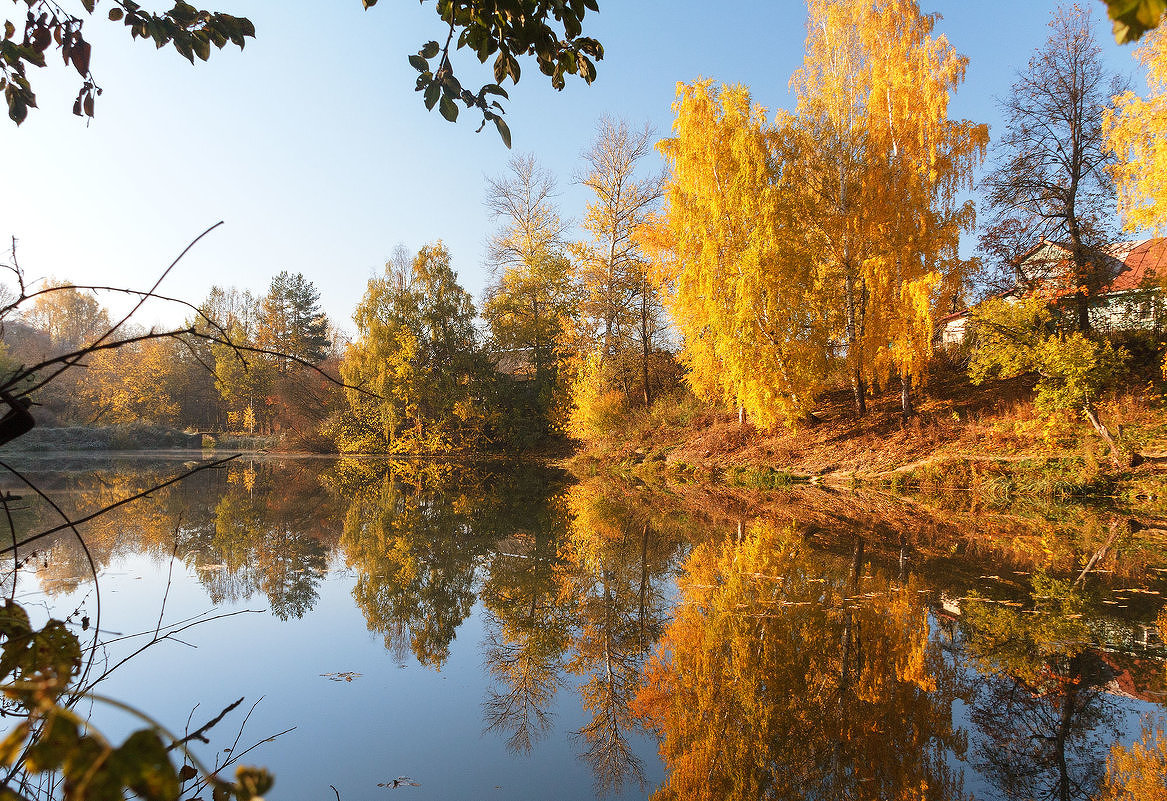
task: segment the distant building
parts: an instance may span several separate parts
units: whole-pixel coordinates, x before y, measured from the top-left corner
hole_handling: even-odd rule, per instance
[[[1142,242],[1117,245],[1099,257],[1104,260],[1103,270],[1109,277],[1098,292],[1090,298],[1091,325],[1098,331],[1109,334],[1138,331],[1160,333],[1167,325],[1167,298],[1164,291],[1167,280],[1167,238],[1153,238]],[[1052,295],[1074,290],[1067,282],[1071,252],[1066,244],[1044,240],[1020,257],[1016,268],[1015,288],[995,294],[993,298],[1019,297],[1027,291],[1047,291]],[[958,345],[964,341],[971,309],[963,309],[938,318],[936,325],[936,342],[944,346]]]

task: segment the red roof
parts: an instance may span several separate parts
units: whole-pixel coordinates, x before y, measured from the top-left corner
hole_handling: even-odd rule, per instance
[[[1105,291],[1114,292],[1142,288],[1157,276],[1167,278],[1167,238],[1156,238],[1140,243],[1131,250],[1124,260],[1124,268],[1113,280]]]

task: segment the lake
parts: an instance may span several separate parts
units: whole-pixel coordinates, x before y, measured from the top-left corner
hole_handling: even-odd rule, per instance
[[[965,498],[909,498],[807,487],[767,492],[578,478],[537,465],[244,458],[193,475],[79,526],[86,548],[66,529],[21,549],[15,594],[33,613],[70,619],[87,645],[97,636],[93,692],[127,702],[177,733],[197,728],[241,696],[244,700],[194,750],[207,765],[259,743],[241,762],[267,766],[277,778],[269,798],[357,800],[390,796],[421,799],[765,798],[828,799],[1086,798],[1097,790],[1112,743],[1130,743],[1167,696],[1159,627],[1167,546],[1118,509],[1032,502],[999,507]],[[72,518],[84,516],[199,466],[201,456],[36,457],[10,462]],[[0,487],[23,497],[13,504],[16,530],[25,536],[57,526],[56,513],[9,474]],[[106,734],[122,736],[138,723],[98,700],[81,705]]]

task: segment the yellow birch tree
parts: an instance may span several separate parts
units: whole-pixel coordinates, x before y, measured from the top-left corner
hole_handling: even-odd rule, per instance
[[[910,411],[910,381],[921,377],[931,352],[933,312],[944,295],[951,297],[962,281],[963,264],[957,254],[960,233],[974,225],[972,204],[959,202],[960,191],[971,188],[972,170],[983,159],[988,140],[988,126],[948,119],[948,98],[963,80],[968,59],[956,53],[944,36],[932,38],[936,15],[923,15],[916,0],[886,0],[858,6],[839,0],[811,0],[805,63],[791,82],[798,100],[796,123],[805,141],[797,167],[803,177],[796,183],[811,192],[806,223],[809,251],[822,262],[820,270],[828,278],[858,414],[866,412],[865,389],[894,376],[902,378],[905,417]]]
[[[669,311],[683,339],[682,359],[696,394],[742,407],[760,425],[791,424],[812,408],[826,374],[827,330],[823,323],[821,283],[815,262],[802,255],[795,208],[800,195],[789,187],[782,166],[793,158],[791,133],[785,114],[774,125],[766,122],[766,110],[752,104],[748,90],[740,86],[714,88],[711,81],[678,86],[672,137],[658,145],[672,171],[665,193],[666,209],[661,225],[670,241],[667,264],[659,266]]]
[[[1117,189],[1119,212],[1125,228],[1131,231],[1144,228],[1167,233],[1167,31],[1160,27],[1147,35],[1135,51],[1134,56],[1147,70],[1148,95],[1144,99],[1129,91],[1114,98],[1114,106],[1105,113],[1104,124],[1108,147],[1118,156],[1119,162],[1112,169]]]

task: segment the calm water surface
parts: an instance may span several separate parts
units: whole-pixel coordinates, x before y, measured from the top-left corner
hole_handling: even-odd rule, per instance
[[[832,799],[1086,798],[1096,790],[1110,745],[1137,737],[1141,715],[1157,714],[1164,699],[1164,651],[1157,633],[1164,546],[1130,536],[1118,511],[1072,507],[999,510],[939,499],[909,501],[808,489],[759,496],[572,481],[556,471],[512,465],[442,466],[352,460],[240,460],[193,477],[80,527],[100,575],[96,586],[77,540],[62,532],[23,554],[17,594],[28,605],[79,622],[100,617],[98,673],[116,665],[98,690],[148,711],[174,732],[200,725],[238,697],[246,699],[199,752],[207,763],[288,729],[243,758],[276,773],[275,798],[342,800],[399,796],[421,799],[761,798]],[[84,515],[184,471],[183,458],[130,457],[24,461],[20,468],[71,516]],[[51,510],[26,495],[16,526],[30,533],[55,524]],[[91,714],[108,733],[125,732],[133,722],[95,703]],[[171,635],[119,665],[156,631]]]

